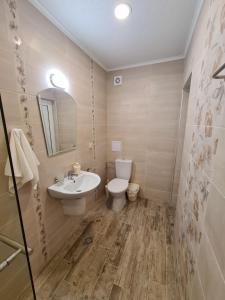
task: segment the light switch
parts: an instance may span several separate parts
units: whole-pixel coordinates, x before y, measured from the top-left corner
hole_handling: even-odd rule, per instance
[[[122,147],[122,145],[121,141],[112,141],[112,151],[115,152],[120,152]]]

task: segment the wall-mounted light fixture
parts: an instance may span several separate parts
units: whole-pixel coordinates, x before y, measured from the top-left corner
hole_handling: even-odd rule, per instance
[[[67,90],[69,86],[69,83],[65,75],[61,72],[59,70],[53,69],[48,72],[48,79],[51,85],[54,87],[62,89]]]

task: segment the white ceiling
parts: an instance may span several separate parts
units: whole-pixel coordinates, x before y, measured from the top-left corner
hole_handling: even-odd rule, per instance
[[[139,65],[143,65],[163,61],[167,61],[182,58],[185,56],[203,0],[122,0],[120,1],[114,0],[29,0],[35,6],[46,16],[60,29],[75,42],[88,54],[99,63],[107,70],[114,70]],[[125,2],[130,4],[132,8],[132,15],[126,20],[120,21],[114,18],[114,7],[119,2]]]

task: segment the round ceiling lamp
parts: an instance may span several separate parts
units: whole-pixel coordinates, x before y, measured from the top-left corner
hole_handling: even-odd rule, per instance
[[[115,17],[120,20],[124,20],[128,18],[131,13],[131,6],[125,3],[121,3],[119,4],[115,7],[114,14],[115,12]]]

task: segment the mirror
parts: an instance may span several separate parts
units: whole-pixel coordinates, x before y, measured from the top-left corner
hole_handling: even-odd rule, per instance
[[[76,103],[74,99],[67,93],[63,90],[55,88],[50,88],[40,92],[37,96],[39,105],[40,113],[45,140],[48,156],[52,156],[60,153],[76,149]]]

